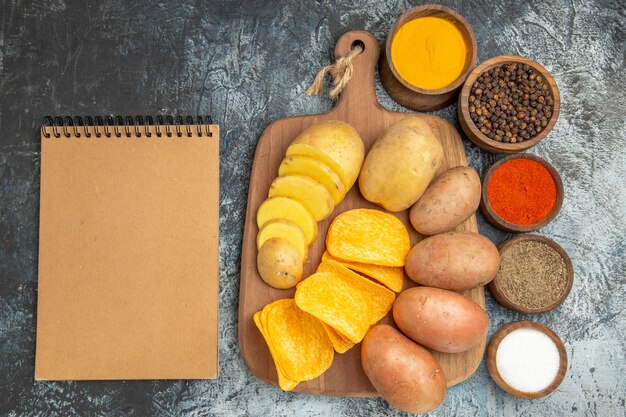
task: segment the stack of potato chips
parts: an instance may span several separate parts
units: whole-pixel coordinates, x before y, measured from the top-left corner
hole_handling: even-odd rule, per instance
[[[269,304],[255,314],[254,320],[268,345],[276,366],[280,387],[284,390],[292,390],[300,382],[316,378],[331,366],[335,351],[344,353],[362,340],[370,327],[388,314],[395,300],[395,292],[402,291],[404,262],[410,247],[409,235],[403,223],[394,216],[377,210],[358,209],[345,212],[335,218],[328,231],[326,242],[327,249],[316,272],[297,285],[294,299],[282,299]],[[354,271],[366,274],[367,278]]]

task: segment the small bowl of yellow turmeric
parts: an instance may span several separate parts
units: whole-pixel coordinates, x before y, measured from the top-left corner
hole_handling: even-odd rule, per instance
[[[477,45],[474,33],[470,25],[458,12],[444,6],[430,4],[415,7],[402,14],[393,26],[388,36],[379,65],[381,82],[388,93],[396,102],[408,108],[420,111],[430,111],[445,107],[456,99],[465,80],[476,63],[477,53]]]

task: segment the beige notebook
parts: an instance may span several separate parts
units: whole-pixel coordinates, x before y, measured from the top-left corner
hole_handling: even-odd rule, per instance
[[[216,379],[218,371],[218,277],[219,157],[219,128],[202,118],[183,125],[181,118],[114,118],[50,119],[42,128],[38,304],[35,379],[40,380],[178,379]]]

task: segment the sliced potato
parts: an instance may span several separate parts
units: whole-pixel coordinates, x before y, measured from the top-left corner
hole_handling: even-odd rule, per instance
[[[340,164],[334,160],[326,153],[310,145],[302,143],[293,143],[286,149],[286,156],[305,156],[320,161],[332,169],[340,178],[344,184],[344,186],[347,190],[350,184],[349,180]]]
[[[320,221],[328,217],[332,212],[334,208],[333,198],[326,188],[319,182],[311,178],[300,175],[288,175],[290,176],[278,177],[272,182],[269,192],[269,197],[286,197],[291,198],[299,202],[310,211],[316,221]]]
[[[339,204],[344,198],[346,190],[344,185],[339,176],[330,168],[325,164],[316,159],[305,156],[295,155],[297,156],[289,156],[284,158],[279,168],[279,176],[296,175],[302,175],[307,176],[323,184],[329,192],[333,198],[335,205]]]
[[[297,224],[305,234],[307,244],[311,244],[317,235],[318,227],[313,215],[300,203],[288,197],[276,197],[266,199],[259,208],[257,214],[257,224],[260,230],[268,221],[282,219],[291,221]]]
[[[286,240],[297,250],[300,257],[304,262],[306,260],[307,250],[306,238],[301,229],[294,223],[288,220],[273,220],[266,223],[259,231],[257,235],[257,249],[260,249],[269,240],[273,238],[281,238]]]
[[[257,267],[260,275],[267,284],[275,288],[282,289],[287,289],[296,285],[301,280],[303,269],[303,260],[299,252],[288,240],[281,238],[269,238],[261,247],[258,252],[257,259]]]
[[[292,142],[292,146],[298,144],[309,145],[320,152],[313,152],[319,159],[338,173],[344,183],[346,190],[349,190],[355,182],[359,174],[364,157],[364,144],[357,131],[350,125],[344,122],[336,120],[332,120],[313,125],[301,132]],[[306,153],[290,153],[288,148],[287,156],[297,155],[314,156]],[[302,149],[302,150],[310,152],[310,150]],[[292,151],[299,149],[295,147]]]

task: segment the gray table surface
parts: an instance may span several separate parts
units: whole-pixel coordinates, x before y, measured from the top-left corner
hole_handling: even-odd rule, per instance
[[[251,163],[259,135],[270,122],[286,116],[324,112],[331,107],[330,100],[303,95],[318,68],[329,63],[334,42],[346,31],[365,28],[382,41],[396,18],[414,3],[388,0],[337,3],[330,1],[133,1],[1,0],[0,11],[0,415],[221,415],[269,416],[402,415],[380,399],[335,398],[284,392],[256,380],[243,362],[237,342],[237,312],[242,233]],[[222,127],[220,211],[220,378],[213,381],[37,382],[33,380],[36,317],[39,166],[38,128],[44,115],[155,114],[212,114]],[[570,363],[562,387],[544,399],[526,401],[505,394],[490,378],[483,363],[471,379],[449,391],[445,402],[432,416],[552,416],[571,415],[625,416],[626,383],[626,319],[624,315],[626,287],[626,155],[625,54],[626,6],[623,0],[588,2],[577,0],[530,2],[477,0],[443,2],[467,17],[477,35],[479,61],[501,54],[520,54],[537,60],[553,73],[562,94],[562,113],[549,138],[530,151],[551,161],[564,179],[566,198],[561,214],[540,233],[556,240],[569,252],[575,267],[575,285],[567,301],[554,312],[532,317],[506,310],[487,296],[487,309],[491,319],[490,334],[507,322],[529,318],[546,324],[560,334],[566,345]],[[465,141],[470,165],[480,172],[502,155],[488,154]],[[479,231],[498,243],[510,236],[493,228],[480,217]],[[377,80],[377,94],[384,107],[402,111],[385,93]],[[455,105],[436,113],[457,124]]]

